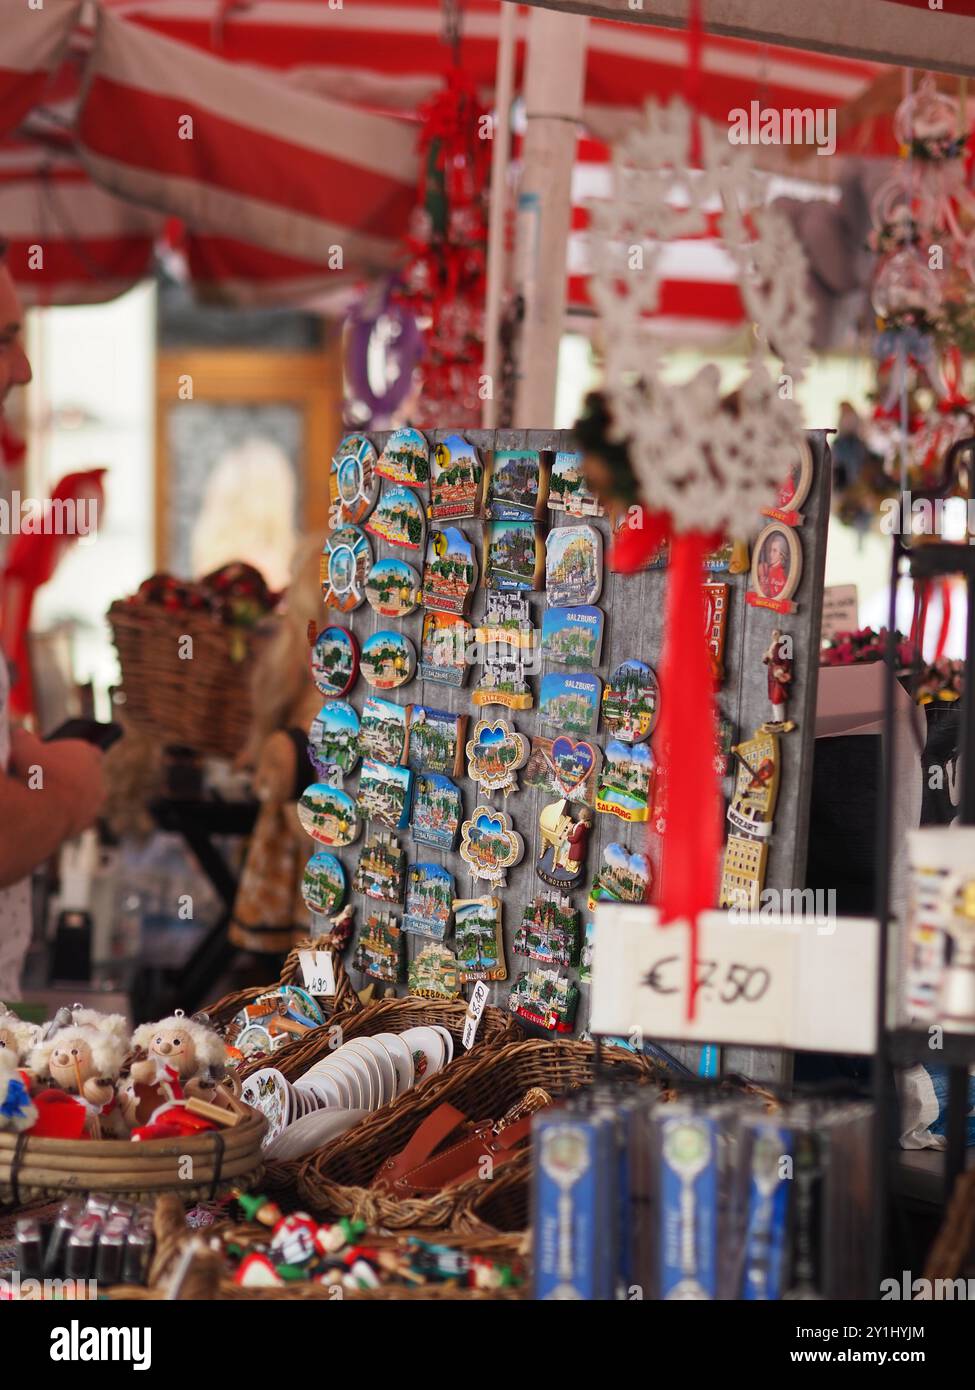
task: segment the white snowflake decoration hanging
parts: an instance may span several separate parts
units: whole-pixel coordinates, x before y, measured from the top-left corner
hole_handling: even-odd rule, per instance
[[[703,530],[741,535],[758,524],[762,507],[771,506],[787,473],[803,424],[792,392],[803,376],[811,342],[812,311],[806,290],[806,262],[799,243],[783,217],[765,205],[763,181],[752,165],[747,147],[731,145],[725,133],[701,122],[701,169],[690,171],[692,112],[676,99],[665,108],[648,102],[643,122],[613,148],[613,196],[591,205],[593,272],[589,291],[604,324],[605,388],[611,404],[617,437],[627,440],[636,478],[649,509],[670,513],[675,531]],[[647,317],[658,310],[663,257],[669,241],[712,234],[713,222],[736,269],[741,302],[756,327],[744,377],[737,390],[734,412],[723,395],[718,367],[708,363],[686,382],[663,381],[664,347],[647,332]],[[781,371],[770,372],[765,361],[770,354],[780,359]]]

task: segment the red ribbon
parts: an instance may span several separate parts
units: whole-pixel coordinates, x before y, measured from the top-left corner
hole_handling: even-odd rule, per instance
[[[688,1021],[695,1019],[696,1003],[699,913],[714,907],[718,858],[721,844],[719,792],[713,766],[715,711],[711,666],[704,633],[701,588],[706,556],[722,542],[719,534],[674,531],[669,516],[642,510],[639,525],[625,525],[614,541],[610,562],[615,570],[632,573],[642,569],[664,541],[670,543],[663,651],[660,674],[661,715],[654,741],[656,759],[668,796],[658,900],[661,922],[685,921],[690,933],[689,972],[686,1007]]]

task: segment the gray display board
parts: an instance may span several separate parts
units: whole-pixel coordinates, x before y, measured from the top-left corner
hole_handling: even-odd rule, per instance
[[[722,713],[733,722],[736,740],[746,739],[770,714],[766,669],[762,660],[775,626],[792,635],[796,654],[789,714],[798,728],[781,739],[781,784],[765,885],[778,889],[804,887],[830,473],[825,429],[807,433],[815,465],[811,491],[801,510],[802,578],[794,598],[798,611],[786,616],[745,604],[749,574],[713,574],[712,578],[730,584],[723,684],[717,697]],[[610,524],[606,518],[576,518],[550,510],[545,526],[591,524],[603,533],[605,572],[598,604],[606,616],[599,676],[604,684],[614,668],[629,657],[646,661],[659,673],[665,609],[666,569],[650,570],[634,576],[612,574],[605,563],[610,547]],[[511,944],[525,905],[538,894],[555,892],[534,872],[539,843],[539,812],[554,797],[533,788],[504,797],[496,792],[492,804],[508,813],[525,842],[524,860],[510,872],[502,896],[508,980],[489,985],[491,1003],[503,1004],[514,977],[533,963],[515,954]],[[469,715],[468,738],[480,713],[469,699],[479,671],[476,666],[461,689],[415,679],[394,691],[372,692],[361,674],[347,697],[359,711],[370,692],[402,704],[416,703]],[[631,824],[601,812],[594,817],[584,885],[570,895],[584,928],[589,884],[605,844],[615,841],[642,852],[649,845],[655,879],[659,873],[660,841],[645,824]],[[464,436],[479,449],[486,464],[493,448],[555,451],[575,448],[568,431],[463,431]],[[399,628],[419,651],[423,608],[399,621],[381,617],[365,602],[350,616],[326,609],[326,620],[350,627],[362,643],[374,631]],[[492,891],[484,883],[472,889],[461,855],[415,845],[408,830],[398,834],[408,860],[439,861],[453,872],[460,897],[477,896]],[[532,678],[536,707],[525,712],[489,706],[482,715],[502,717],[529,739],[534,735],[554,736],[540,721],[537,708],[539,677]],[[470,615],[475,621],[484,610],[482,519],[453,521],[474,543],[480,569],[479,584]],[[772,1058],[739,1051],[728,1057],[728,1064],[760,1077],[779,1074]],[[397,555],[422,570],[422,557],[370,536],[376,559]],[[468,779],[458,777],[467,816],[482,798],[479,788]],[[362,843],[362,837],[353,845],[338,852],[351,879]],[[529,595],[533,619],[538,629],[547,604],[544,591]],[[575,1033],[586,1030],[588,1008],[587,987],[583,985]],[[407,951],[415,955],[427,939],[407,934]],[[604,750],[609,736],[600,724],[591,739]],[[742,517],[743,526],[757,534],[761,518]],[[379,431],[369,436],[380,453],[388,435]],[[427,436],[435,444],[456,431],[444,430]],[[356,929],[361,925],[366,900],[358,899]],[[353,773],[344,784],[354,794],[359,774]],[[570,670],[543,663],[541,670]],[[352,972],[358,988],[368,982]],[[704,620],[695,613],[687,618],[702,625]],[[726,794],[731,791],[731,777],[723,783]]]

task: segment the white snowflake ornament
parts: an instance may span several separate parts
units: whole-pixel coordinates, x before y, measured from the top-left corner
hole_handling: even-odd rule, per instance
[[[741,535],[758,523],[762,507],[772,506],[800,437],[803,422],[792,392],[803,375],[811,343],[812,309],[806,290],[806,263],[801,247],[784,217],[764,205],[764,183],[753,167],[747,147],[731,145],[723,131],[701,122],[701,169],[691,169],[692,112],[677,99],[664,108],[648,102],[643,122],[614,147],[612,197],[591,205],[593,273],[589,289],[604,326],[605,390],[611,404],[617,438],[628,440],[630,459],[648,509],[669,513],[674,532],[701,531]],[[735,267],[743,304],[755,327],[744,379],[729,404],[717,365],[707,364],[687,381],[663,380],[664,351],[648,330],[647,318],[658,310],[663,257],[671,240],[713,235],[715,226]],[[779,367],[769,370],[768,358],[778,358]]]

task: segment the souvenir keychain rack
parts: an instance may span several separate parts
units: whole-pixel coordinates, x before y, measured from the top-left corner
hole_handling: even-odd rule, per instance
[[[892,1069],[935,1061],[948,1069],[949,1084],[943,1198],[946,1208],[956,1181],[965,1168],[969,1067],[975,1065],[975,1034],[944,1033],[940,1050],[932,1051],[927,1028],[889,1026],[889,995],[890,931],[901,929],[890,921],[890,885],[893,851],[893,808],[887,789],[894,787],[895,743],[894,685],[897,678],[896,608],[899,579],[908,576],[913,580],[964,574],[966,582],[967,610],[964,682],[961,703],[959,766],[961,770],[961,792],[957,824],[975,826],[975,775],[967,775],[975,765],[975,701],[971,697],[975,656],[975,545],[929,540],[912,546],[896,533],[892,542],[890,589],[885,656],[883,740],[877,851],[877,917],[878,923],[877,1042],[873,1081],[875,1104],[874,1182],[876,1230],[882,1234],[875,1253],[878,1271],[882,1271],[886,1247],[890,1160],[896,1145],[895,1121],[899,1111]],[[943,497],[964,461],[969,483],[975,471],[975,441],[974,437],[956,442],[946,457],[943,483],[936,494]]]

